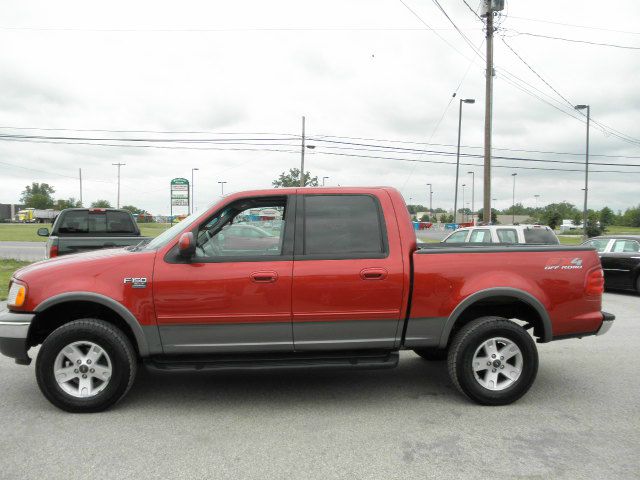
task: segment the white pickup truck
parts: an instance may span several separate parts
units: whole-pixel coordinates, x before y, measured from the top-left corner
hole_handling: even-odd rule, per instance
[[[513,244],[538,244],[557,245],[560,243],[557,237],[551,228],[547,226],[532,224],[534,225],[500,225],[468,227],[459,229],[452,233],[443,240],[444,243],[490,243]]]

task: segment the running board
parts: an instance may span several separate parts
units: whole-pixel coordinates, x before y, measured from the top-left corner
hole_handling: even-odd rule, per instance
[[[284,353],[241,355],[212,355],[206,356],[174,355],[153,356],[144,360],[146,366],[152,369],[164,371],[224,371],[321,368],[326,369],[374,369],[393,368],[397,366],[400,354],[396,351],[367,351],[365,352],[330,352]]]

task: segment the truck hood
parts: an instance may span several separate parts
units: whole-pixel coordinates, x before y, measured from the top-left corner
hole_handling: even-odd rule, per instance
[[[137,255],[150,252],[134,252],[125,248],[119,248],[117,249],[109,249],[97,250],[47,259],[33,263],[18,270],[14,273],[13,277],[19,280],[27,281],[31,278],[38,277],[41,275],[50,275],[51,273],[69,269],[90,268],[127,262],[132,255]]]

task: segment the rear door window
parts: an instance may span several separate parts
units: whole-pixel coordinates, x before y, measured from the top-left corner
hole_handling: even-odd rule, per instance
[[[470,243],[491,243],[491,235],[489,229],[474,229],[471,234],[469,240]]]
[[[468,230],[462,230],[453,233],[443,242],[448,243],[461,243],[465,242],[468,232]]]
[[[640,245],[637,241],[631,240],[616,240],[613,245],[612,252],[617,253],[636,253],[640,251]]]
[[[368,195],[304,195],[303,241],[302,254],[306,256],[326,256],[342,258],[381,258],[386,256],[386,235],[380,207],[376,198]]]
[[[557,238],[553,232],[545,228],[524,228],[524,238],[526,244],[544,244],[555,245],[560,243]]]
[[[497,229],[497,235],[500,243],[514,244],[518,244],[518,238],[516,229],[509,229],[503,228],[501,229]]]

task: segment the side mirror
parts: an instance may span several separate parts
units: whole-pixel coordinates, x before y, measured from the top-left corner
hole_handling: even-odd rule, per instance
[[[179,255],[185,259],[189,259],[195,255],[196,251],[196,246],[194,236],[192,232],[186,232],[181,235],[178,243]]]
[[[49,232],[48,228],[40,228],[37,230],[37,234],[38,236],[47,237],[50,235]]]

